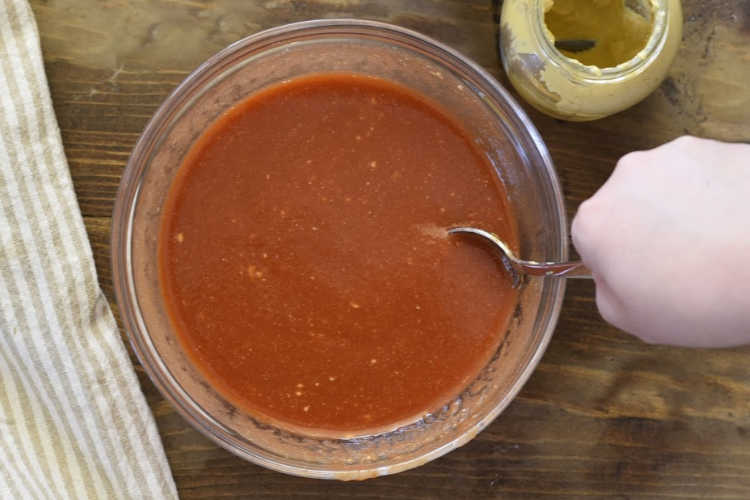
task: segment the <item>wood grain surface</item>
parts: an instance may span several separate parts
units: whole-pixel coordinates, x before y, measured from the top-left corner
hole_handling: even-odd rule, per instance
[[[416,470],[358,483],[326,482],[285,476],[247,463],[211,443],[186,424],[156,390],[133,358],[142,386],[153,411],[182,498],[528,498],[675,498],[750,499],[750,349],[711,351],[648,346],[603,323],[595,309],[593,283],[570,282],[558,328],[539,367],[516,400],[494,423],[467,445]],[[292,21],[324,17],[359,17],[386,21],[419,30],[466,53],[506,84],[496,50],[499,2],[488,0],[267,0],[31,0],[39,27],[50,87],[80,205],[94,251],[100,282],[116,313],[109,261],[110,216],[117,186],[131,149],[148,119],[168,93],[204,59],[235,40],[259,30]],[[727,140],[750,140],[750,0],[685,0],[685,39],[669,76],[653,95],[626,112],[593,123],[577,124],[552,120],[526,107],[548,145],[563,183],[569,215],[605,181],[622,153],[654,146],[685,133]]]

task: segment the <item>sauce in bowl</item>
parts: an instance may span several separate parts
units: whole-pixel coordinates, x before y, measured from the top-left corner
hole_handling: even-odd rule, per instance
[[[445,227],[474,224],[496,233],[516,249],[518,237],[504,188],[487,157],[458,122],[433,103],[403,87],[384,80],[350,74],[321,74],[296,78],[255,93],[217,119],[192,147],[174,181],[163,210],[159,243],[159,277],[168,312],[183,347],[195,365],[227,400],[255,415],[295,426],[329,431],[361,433],[411,422],[451,400],[475,377],[497,349],[516,302],[516,292],[485,248],[446,235]]]

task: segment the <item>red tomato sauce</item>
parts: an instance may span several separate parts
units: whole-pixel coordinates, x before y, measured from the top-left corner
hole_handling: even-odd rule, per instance
[[[472,245],[465,238],[445,235],[445,227],[471,224],[495,232],[516,247],[517,235],[505,192],[489,161],[458,122],[433,103],[392,82],[348,74],[323,74],[295,79],[258,92],[222,115],[193,146],[173,183],[164,208],[159,243],[159,275],[168,312],[185,352],[216,390],[235,405],[260,417],[307,428],[360,432],[410,422],[450,401],[475,377],[496,351],[516,302],[516,293],[486,248]]]

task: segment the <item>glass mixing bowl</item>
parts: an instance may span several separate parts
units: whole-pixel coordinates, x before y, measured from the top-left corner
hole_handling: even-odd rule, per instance
[[[137,143],[121,180],[113,215],[112,260],[115,289],[122,319],[136,354],[155,385],[191,425],[229,451],[258,464],[285,473],[318,478],[359,479],[394,473],[424,464],[467,442],[497,417],[519,391],[541,357],[556,324],[564,292],[564,279],[527,279],[520,289],[518,307],[502,342],[489,363],[460,395],[436,412],[406,426],[376,435],[315,436],[303,431],[277,427],[237,408],[215,391],[185,355],[165,312],[157,271],[157,243],[161,210],[171,183],[191,145],[219,115],[255,91],[281,81],[310,73],[351,72],[384,78],[402,84],[434,100],[460,120],[492,162],[505,185],[517,220],[522,256],[541,261],[564,261],[567,257],[567,230],[561,190],[546,147],[526,115],[511,97],[485,70],[450,48],[415,32],[387,24],[357,20],[316,20],[274,28],[236,42],[202,64],[161,104]]]

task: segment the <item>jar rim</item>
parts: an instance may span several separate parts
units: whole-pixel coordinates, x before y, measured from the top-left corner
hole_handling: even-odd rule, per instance
[[[534,5],[535,13],[534,32],[540,41],[539,45],[548,61],[569,73],[573,73],[580,79],[592,82],[605,82],[613,80],[618,80],[647,66],[657,57],[665,43],[669,19],[668,12],[669,7],[668,0],[644,0],[651,4],[653,14],[652,29],[648,40],[644,46],[634,57],[616,66],[603,68],[593,65],[587,65],[575,59],[566,56],[554,46],[553,42],[546,34],[547,29],[545,19],[545,5],[549,4],[549,0],[536,0]]]

